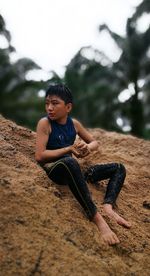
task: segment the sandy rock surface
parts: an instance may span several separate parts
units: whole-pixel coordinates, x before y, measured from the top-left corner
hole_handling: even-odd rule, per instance
[[[38,164],[34,161],[35,140],[36,134],[28,129],[18,126],[14,123],[1,117],[0,120],[0,143],[1,161],[0,172],[1,176],[0,183],[0,276],[27,275],[50,275],[86,276],[90,275],[103,276],[107,275],[146,276],[150,276],[150,211],[149,207],[150,199],[150,142],[127,135],[118,134],[114,132],[107,132],[100,129],[91,129],[92,133],[97,139],[99,143],[99,150],[92,155],[90,155],[80,162],[83,168],[90,164],[110,162],[122,162],[126,167],[127,171],[127,175],[124,186],[117,202],[117,211],[132,223],[132,228],[129,230],[125,229],[106,218],[107,222],[118,236],[121,242],[117,245],[107,247],[102,244],[99,233],[95,225],[87,220],[82,209],[66,186],[61,187],[50,181],[46,174]],[[89,188],[96,203],[99,209],[102,210],[102,203],[107,181],[102,181],[99,186],[94,186],[89,183]]]

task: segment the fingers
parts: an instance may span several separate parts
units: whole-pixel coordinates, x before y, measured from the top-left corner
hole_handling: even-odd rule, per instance
[[[81,141],[82,142],[77,142],[74,146],[76,150],[80,152],[81,156],[82,157],[83,157],[87,156],[90,152],[87,144]]]
[[[79,149],[87,147],[87,144],[82,141],[78,142],[76,142],[75,145],[75,147]]]
[[[74,151],[71,152],[78,158],[82,158],[88,155],[88,153],[82,153],[74,150]]]
[[[77,146],[79,149],[83,149],[87,147],[88,146],[84,143],[80,142],[81,143],[77,144]]]
[[[78,158],[82,158],[86,156],[90,153],[90,151],[87,144],[82,141],[79,141],[72,145],[72,153]]]
[[[79,158],[80,157],[80,153],[73,147],[72,148],[72,152],[75,156]]]

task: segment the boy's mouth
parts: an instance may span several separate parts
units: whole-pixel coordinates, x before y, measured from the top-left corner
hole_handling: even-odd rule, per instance
[[[50,117],[54,117],[54,113],[48,113],[49,118]]]

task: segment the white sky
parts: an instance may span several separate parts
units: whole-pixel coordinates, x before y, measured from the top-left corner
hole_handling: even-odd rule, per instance
[[[12,37],[12,44],[16,49],[17,53],[17,57],[26,57],[31,58],[41,66],[46,71],[54,70],[59,74],[63,73],[65,66],[82,46],[92,46],[105,51],[105,53],[113,59],[115,59],[118,54],[116,47],[111,41],[106,34],[99,34],[98,29],[98,25],[105,23],[114,31],[122,35],[125,34],[126,19],[132,15],[136,7],[142,0],[0,0],[0,12],[5,20],[7,28],[11,33]]]

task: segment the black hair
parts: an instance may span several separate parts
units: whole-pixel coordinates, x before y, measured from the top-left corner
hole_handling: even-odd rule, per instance
[[[50,85],[46,91],[46,93],[45,97],[46,97],[50,95],[55,95],[62,99],[63,101],[64,99],[65,104],[69,103],[73,103],[73,97],[71,91],[66,85],[62,84],[58,84],[54,85]]]

